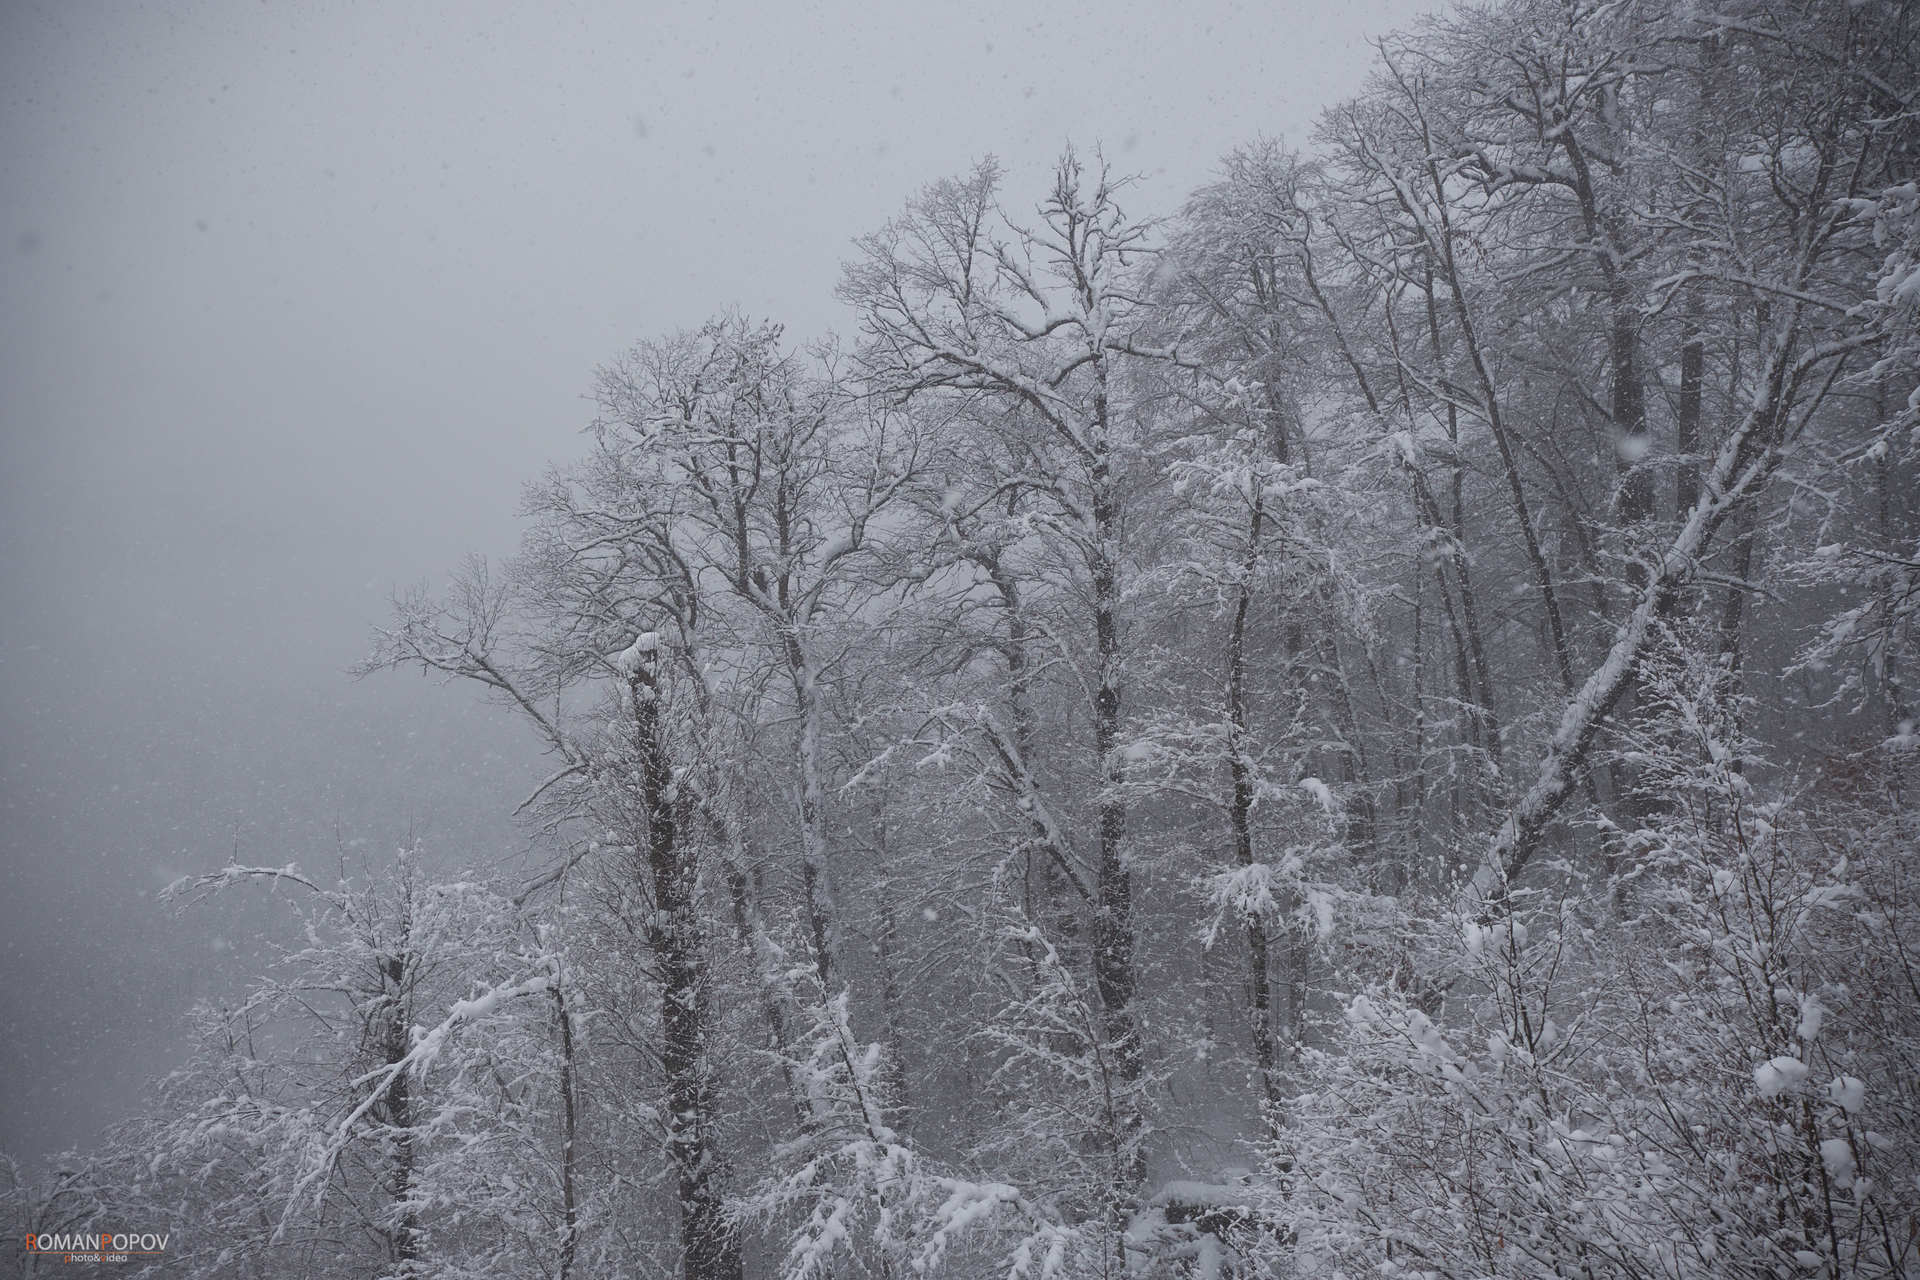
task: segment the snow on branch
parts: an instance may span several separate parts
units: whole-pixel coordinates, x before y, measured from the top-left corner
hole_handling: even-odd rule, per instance
[[[178,878],[162,889],[159,896],[163,902],[186,900],[199,901],[212,894],[247,880],[264,879],[275,882],[289,881],[324,897],[333,897],[300,872],[296,864],[290,863],[283,867],[245,866],[233,863],[213,873]]]
[[[736,1219],[776,1219],[799,1213],[778,1273],[785,1280],[804,1280],[836,1274],[835,1257],[858,1250],[861,1238],[915,1274],[935,1273],[963,1237],[997,1229],[1017,1232],[1003,1272],[1011,1280],[1062,1277],[1068,1229],[1008,1182],[967,1178],[927,1158],[885,1122],[882,1046],[861,1043],[852,1031],[847,993],[819,998],[813,1030],[804,1051],[786,1064],[806,1095],[810,1118],[803,1134],[777,1155],[787,1167],[732,1205]]]
[[[1839,359],[1852,349],[1852,341],[1825,344],[1794,354],[1797,323],[1791,318],[1779,327],[1767,356],[1759,394],[1738,427],[1721,446],[1694,506],[1668,546],[1647,561],[1645,577],[1630,615],[1618,626],[1606,657],[1574,691],[1565,706],[1532,785],[1511,808],[1468,883],[1468,914],[1482,914],[1482,904],[1498,901],[1530,861],[1543,832],[1570,794],[1596,734],[1633,679],[1647,644],[1676,589],[1692,575],[1721,523],[1735,510],[1753,502],[1784,459],[1793,434],[1786,429],[1798,379],[1821,361]]]
[[[555,963],[551,957],[542,957],[533,972],[508,983],[499,984],[471,998],[455,1002],[437,1025],[430,1029],[413,1028],[411,1049],[400,1058],[350,1081],[352,1089],[366,1089],[361,1101],[335,1125],[332,1137],[295,1184],[282,1217],[281,1231],[285,1230],[294,1208],[309,1189],[317,1187],[316,1199],[324,1197],[327,1183],[340,1157],[352,1143],[359,1125],[402,1077],[417,1078],[427,1073],[455,1033],[472,1024],[489,1018],[513,1000],[546,992],[554,983]]]

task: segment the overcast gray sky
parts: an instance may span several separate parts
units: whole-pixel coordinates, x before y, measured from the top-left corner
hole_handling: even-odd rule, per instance
[[[171,915],[151,895],[175,875],[243,859],[312,864],[353,840],[382,855],[415,826],[448,856],[508,857],[519,845],[505,814],[536,767],[527,742],[455,691],[398,676],[356,684],[344,676],[396,585],[438,578],[464,551],[511,552],[520,483],[576,451],[591,370],[639,338],[694,324],[727,304],[783,320],[804,337],[844,325],[831,291],[851,238],[885,221],[916,188],[992,152],[1010,169],[1009,203],[1030,204],[1045,165],[1069,137],[1142,174],[1141,211],[1168,212],[1231,146],[1261,133],[1303,138],[1316,110],[1357,87],[1371,37],[1434,6],[1409,0],[1266,4],[796,3],[50,3],[0,7],[0,877],[0,1149],[30,1158],[91,1138],[182,1052],[181,1013],[255,964],[274,904]]]

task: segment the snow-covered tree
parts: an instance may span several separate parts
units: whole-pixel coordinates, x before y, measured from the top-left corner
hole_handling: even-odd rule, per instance
[[[184,1234],[173,1255],[204,1275],[253,1276],[296,1266],[308,1274],[377,1274],[398,1277],[497,1275],[502,1268],[559,1274],[573,1239],[566,1200],[567,1150],[560,1119],[566,1055],[540,994],[560,988],[556,956],[517,926],[514,905],[480,883],[429,877],[416,850],[403,848],[392,867],[350,876],[346,864],[330,886],[296,868],[233,865],[174,885],[172,895],[198,899],[257,882],[291,898],[303,936],[236,1005],[198,1010],[199,1054],[160,1088],[161,1114],[139,1127],[138,1144],[149,1157],[138,1178],[151,1204],[177,1198],[176,1214],[218,1228]]]
[[[1910,1209],[1917,1113],[1912,1083],[1914,898],[1900,846],[1905,817],[1854,797],[1764,790],[1748,780],[1757,755],[1722,696],[1712,644],[1686,644],[1669,632],[1643,670],[1646,712],[1634,755],[1667,803],[1636,835],[1638,911],[1623,924],[1606,919],[1603,898],[1529,894],[1495,922],[1455,919],[1456,1007],[1444,1022],[1379,988],[1353,997],[1340,1041],[1313,1056],[1315,1080],[1271,1150],[1283,1175],[1275,1191],[1301,1223],[1300,1264],[1520,1276],[1585,1273],[1626,1276],[1902,1275],[1913,1266]]]
[[[966,177],[929,186],[900,218],[861,241],[861,255],[847,270],[840,293],[861,312],[860,366],[871,393],[909,398],[943,394],[990,400],[1021,439],[1006,451],[1022,474],[1003,486],[1045,496],[1038,513],[1061,582],[1082,595],[1086,626],[1060,652],[1086,691],[1096,785],[1091,959],[1109,1046],[1125,1078],[1138,1079],[1144,1055],[1133,1002],[1138,988],[1125,798],[1118,787],[1124,764],[1119,743],[1127,650],[1126,592],[1129,468],[1144,437],[1130,377],[1140,364],[1176,358],[1145,333],[1142,264],[1151,228],[1121,210],[1122,187],[1100,160],[1090,169],[1071,150],[1061,157],[1032,227],[1015,222],[999,206],[1000,171],[988,160]],[[1125,1184],[1137,1184],[1145,1171],[1138,1161],[1116,1172]],[[1008,758],[1009,774],[1028,772],[1025,762]]]

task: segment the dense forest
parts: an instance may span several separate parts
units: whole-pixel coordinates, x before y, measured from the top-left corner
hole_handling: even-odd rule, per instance
[[[990,159],[926,188],[857,244],[841,278],[849,331],[803,350],[774,322],[726,311],[602,366],[581,453],[527,486],[521,553],[397,601],[362,673],[423,672],[497,701],[545,755],[544,781],[516,804],[544,859],[520,875],[409,850],[327,866],[228,865],[169,891],[187,920],[270,889],[287,921],[276,964],[196,1016],[197,1057],[97,1147],[1,1185],[12,1235],[170,1229],[168,1248],[124,1274],[240,1278],[769,1277],[1732,1277],[1920,1275],[1920,734],[1920,88],[1912,0],[1504,0],[1380,41],[1368,85],[1294,146],[1250,142],[1167,217],[1143,218],[1098,148],[1067,149],[1039,189],[1017,189]]]

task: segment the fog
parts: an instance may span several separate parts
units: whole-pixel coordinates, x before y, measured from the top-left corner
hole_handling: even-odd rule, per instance
[[[592,369],[630,344],[735,305],[813,337],[843,324],[831,291],[850,238],[882,222],[918,187],[993,151],[1022,182],[1072,137],[1143,175],[1134,203],[1165,212],[1233,145],[1260,133],[1299,135],[1317,108],[1357,85],[1369,35],[1412,17],[1416,4],[1187,6],[1176,24],[1163,6],[621,5],[61,3],[0,14],[1,182],[0,555],[0,1025],[0,1148],[39,1161],[135,1109],[142,1085],[184,1053],[181,1015],[193,999],[231,990],[285,915],[224,905],[176,913],[154,899],[170,879],[241,857],[272,864],[382,855],[415,831],[430,850],[509,860],[525,842],[506,816],[539,767],[528,740],[458,691],[395,675],[356,683],[346,675],[397,586],[440,577],[464,552],[511,553],[519,485],[575,450]]]

